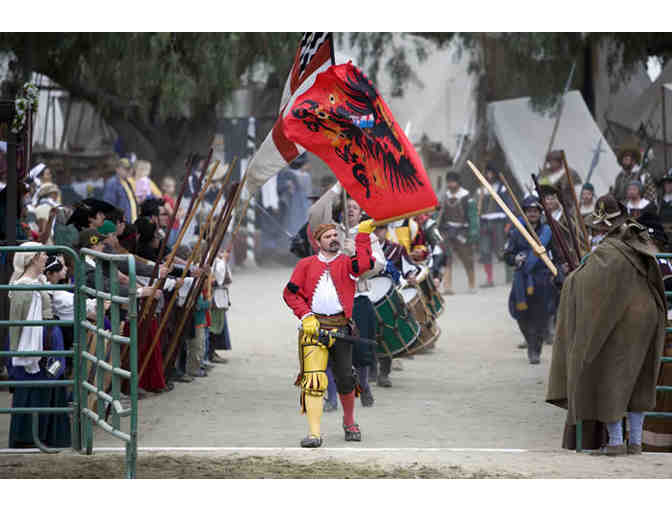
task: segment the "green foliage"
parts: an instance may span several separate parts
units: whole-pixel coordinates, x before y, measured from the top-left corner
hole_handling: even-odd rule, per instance
[[[246,72],[259,63],[267,65],[271,74],[275,72],[286,73],[300,35],[289,33],[95,33],[20,34],[2,33],[0,37],[0,49],[13,51],[21,63],[50,77],[76,95],[81,95],[91,100],[103,110],[123,110],[127,117],[142,117],[150,123],[193,116],[213,107],[219,100],[227,98],[240,83]]]

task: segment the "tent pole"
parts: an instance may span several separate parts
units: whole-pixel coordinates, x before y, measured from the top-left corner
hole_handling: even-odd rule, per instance
[[[664,167],[665,173],[669,169],[668,163],[667,138],[666,119],[666,112],[665,91],[665,87],[661,85],[662,103],[662,113],[663,135],[663,145],[664,163]]]

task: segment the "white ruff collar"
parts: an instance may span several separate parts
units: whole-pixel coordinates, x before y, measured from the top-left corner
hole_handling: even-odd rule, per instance
[[[320,261],[325,263],[328,264],[334,261],[339,255],[339,253],[338,253],[333,256],[334,257],[328,258],[321,253],[323,252],[319,252],[318,254],[318,258]]]
[[[459,200],[468,195],[469,193],[465,188],[461,187],[460,187],[456,193],[454,195],[450,190],[446,190],[446,194],[447,194],[449,200]]]

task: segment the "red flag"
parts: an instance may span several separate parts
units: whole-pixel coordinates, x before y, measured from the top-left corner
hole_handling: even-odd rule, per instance
[[[280,171],[284,167],[306,150],[286,138],[282,129],[282,119],[286,114],[286,105],[291,102],[294,95],[299,95],[310,88],[319,72],[326,70],[331,65],[333,58],[333,40],[331,32],[323,33],[304,33],[300,41],[282,96],[280,104],[280,115],[273,128],[255,154],[247,169],[249,173],[246,185],[251,194]]]
[[[383,220],[437,207],[438,201],[420,158],[371,82],[358,68],[350,63],[331,67],[317,76],[314,85],[290,104],[282,122],[282,127],[286,137],[320,157],[332,170],[345,189],[370,216],[377,220]]]

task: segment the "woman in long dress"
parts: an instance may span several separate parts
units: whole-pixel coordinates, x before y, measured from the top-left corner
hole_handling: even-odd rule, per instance
[[[10,328],[10,350],[19,351],[63,350],[63,336],[60,328],[37,326],[26,327],[14,326]],[[9,368],[9,375],[12,380],[23,381],[52,379],[62,377],[65,369],[65,359],[48,357],[11,357]],[[53,318],[50,297],[46,291],[11,291],[10,296],[10,320],[48,320]],[[15,387],[13,391],[12,408],[32,407],[67,407],[66,398],[66,388],[32,387]],[[44,252],[20,252],[15,254],[13,263],[14,271],[9,283],[19,285],[38,285],[47,283],[43,274],[47,257]],[[52,447],[68,447],[71,443],[69,414],[39,414],[38,437],[43,443]],[[9,448],[34,447],[32,414],[12,414],[9,435]],[[29,242],[20,246],[41,247],[41,243]]]

